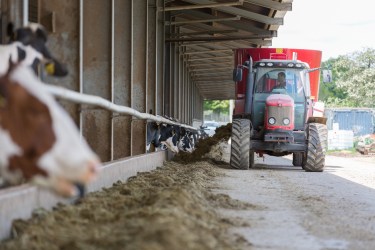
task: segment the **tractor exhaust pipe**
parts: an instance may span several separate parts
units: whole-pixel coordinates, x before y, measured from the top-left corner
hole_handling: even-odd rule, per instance
[[[249,60],[248,71],[246,82],[245,101],[245,114],[250,114],[251,112],[252,107],[253,91],[254,80],[253,73],[253,61],[251,56],[249,56]]]

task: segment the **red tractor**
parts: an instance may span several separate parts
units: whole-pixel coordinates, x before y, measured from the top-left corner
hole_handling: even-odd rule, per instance
[[[327,146],[327,133],[326,120],[323,116],[324,104],[318,101],[319,81],[319,72],[321,60],[321,51],[293,49],[257,48],[250,48],[246,49],[237,49],[235,53],[235,69],[233,73],[233,77],[236,84],[236,96],[232,127],[231,148],[230,166],[237,169],[248,169],[254,167],[254,153],[278,156],[293,154],[293,165],[302,167],[305,171],[318,172],[323,171],[325,164],[325,154]]]

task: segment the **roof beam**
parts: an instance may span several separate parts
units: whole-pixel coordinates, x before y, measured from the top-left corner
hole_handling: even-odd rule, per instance
[[[232,69],[232,67],[227,67],[227,66],[225,67],[214,67],[208,68],[194,69],[190,69],[190,72],[194,72],[209,71],[214,71],[214,72],[218,70],[228,69]]]
[[[233,53],[233,50],[231,49],[213,49],[211,50],[194,51],[190,51],[184,52],[180,55],[194,55],[201,54],[214,53],[218,53],[229,52]]]
[[[208,30],[196,32],[178,33],[174,33],[170,34],[170,37],[177,37],[188,36],[205,35],[226,34],[224,33],[236,33],[239,31],[235,29],[224,30],[220,29],[215,30],[215,29],[213,30]]]
[[[265,35],[261,35],[255,34],[256,35],[242,36],[231,36],[233,37],[228,36],[216,37],[205,37],[185,38],[169,38],[165,39],[165,42],[179,42],[198,41],[229,41],[240,40],[266,38],[272,38],[272,36]]]
[[[230,76],[232,75],[227,72],[217,73],[219,72],[191,72],[191,77],[197,77],[212,76],[216,76],[220,77],[227,76],[229,75]]]
[[[205,80],[194,80],[194,82],[198,84],[203,83],[211,83],[226,82],[230,82],[230,80],[233,84],[233,79],[223,79],[219,78],[217,79],[213,78],[209,78]]]
[[[233,62],[225,61],[221,62],[213,62],[209,64],[212,65],[217,65],[226,64],[230,64],[230,62],[233,66]],[[190,64],[187,66],[192,67],[207,66],[207,63],[199,63],[195,64]]]
[[[224,23],[226,24],[221,24],[228,27],[253,33],[260,34],[268,35],[272,35],[276,34],[276,31],[268,30],[256,27],[253,25],[249,25],[249,24],[236,21],[228,21]],[[205,13],[200,11],[192,10],[187,10],[182,12],[182,11],[177,13],[180,14],[184,14],[193,16],[197,18],[204,19],[215,18],[216,16]],[[209,25],[207,25],[199,23],[197,24],[192,24],[195,26],[201,28],[207,27]]]
[[[280,2],[278,2],[270,0],[244,0],[245,3],[248,3],[256,5],[279,11],[292,11],[292,3],[284,2],[286,3]]]
[[[195,58],[189,58],[187,59],[189,62],[192,61],[210,60],[221,59],[233,59],[233,56],[219,56],[221,57],[211,56],[213,57],[209,57]]]
[[[243,5],[244,0],[240,0],[235,2],[217,3],[213,3],[199,4],[190,5],[178,6],[162,7],[157,10],[159,11],[171,11],[182,10],[193,9],[210,8],[221,7],[236,6]]]
[[[272,45],[272,41],[271,40],[253,39],[247,39],[245,40],[239,40],[238,42],[230,41],[214,41],[194,42],[185,42],[182,44],[177,45],[180,46],[185,46],[185,47],[201,45],[220,44],[224,46],[233,48],[246,47],[250,47],[252,46],[248,44],[251,44],[261,46],[270,46]],[[241,44],[242,42],[242,46]]]
[[[239,16],[234,16],[236,17],[220,18],[200,19],[196,20],[192,20],[176,21],[165,21],[165,25],[180,25],[198,23],[215,22],[233,21],[237,21],[241,19],[241,17]]]
[[[239,15],[245,18],[259,22],[269,25],[282,25],[283,23],[283,18],[276,18],[263,15],[248,11],[243,9],[232,7],[214,7],[212,8],[223,12],[226,13],[234,15]],[[182,1],[187,2],[195,4],[210,4],[215,3],[215,2],[208,0],[184,0]]]

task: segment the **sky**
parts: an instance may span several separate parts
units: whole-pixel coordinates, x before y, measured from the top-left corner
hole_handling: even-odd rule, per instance
[[[321,50],[323,53],[323,62],[331,57],[335,58],[340,55],[345,55],[357,51],[361,51],[365,48],[375,48],[375,16],[373,8],[374,4],[373,0],[293,0],[292,11],[288,11],[284,18],[284,24],[279,27],[278,32],[278,36],[272,39],[272,47],[278,47],[308,49],[314,49]]]

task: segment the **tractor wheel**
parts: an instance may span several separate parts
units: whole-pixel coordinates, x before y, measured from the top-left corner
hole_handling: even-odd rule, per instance
[[[317,123],[310,123],[308,127],[308,142],[306,156],[303,162],[302,167],[305,171],[312,172],[322,172],[325,166],[325,155],[327,147],[327,135],[328,133],[326,125]]]
[[[250,150],[249,161],[249,168],[253,168],[255,163],[253,162],[255,162],[254,159],[255,155],[254,151]]]
[[[234,119],[232,123],[231,152],[230,164],[232,168],[245,170],[249,169],[250,141],[250,120],[246,119]]]
[[[304,153],[293,153],[293,166],[302,166],[303,162],[304,155],[302,154]]]

